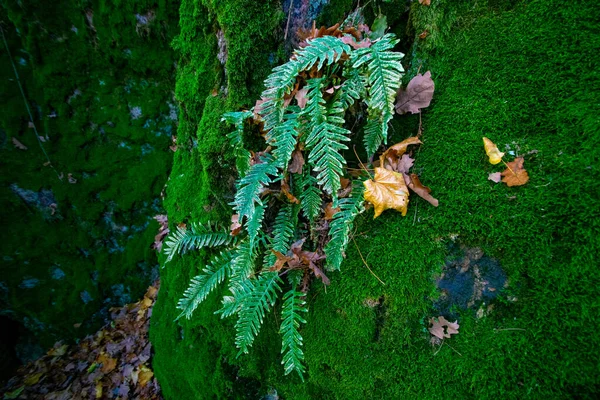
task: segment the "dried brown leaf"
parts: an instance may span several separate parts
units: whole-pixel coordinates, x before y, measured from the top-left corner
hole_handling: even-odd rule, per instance
[[[432,99],[435,86],[429,70],[424,75],[418,74],[410,81],[405,90],[401,89],[398,94],[398,98],[395,107],[396,112],[400,114],[404,114],[409,112],[414,114],[419,113],[422,108],[428,107]]]
[[[292,155],[292,159],[288,167],[288,170],[290,173],[301,174],[304,166],[305,162],[302,152],[298,149],[297,149],[293,151]]]
[[[389,166],[393,170],[397,172],[402,172],[397,170],[398,166],[398,161],[403,155],[406,151],[409,145],[418,144],[422,144],[418,137],[410,137],[396,144],[395,144],[386,150],[380,157],[380,166],[385,167]]]
[[[242,229],[242,225],[239,222],[239,214],[234,214],[231,216],[231,220],[230,233],[232,236],[236,236],[240,233]]]
[[[529,176],[527,172],[523,167],[524,161],[524,157],[518,157],[511,162],[507,164],[507,169],[501,173],[502,177],[502,182],[506,183],[508,187],[509,186],[520,186],[526,184],[529,180]]]
[[[326,206],[324,211],[324,215],[323,219],[326,220],[332,220],[335,213],[339,212],[340,210],[340,208],[339,207],[333,208],[333,204],[332,202],[328,202]]]
[[[443,316],[437,318],[431,318],[430,321],[431,326],[428,328],[430,333],[434,336],[440,339],[450,338],[452,334],[458,334],[459,325],[456,321],[452,322],[447,321]]]
[[[370,47],[372,44],[371,40],[367,38],[363,40],[357,42],[355,36],[346,35],[342,37],[341,41],[344,43],[349,45],[355,49],[366,48]]]
[[[420,182],[419,177],[415,174],[410,174],[410,183],[408,183],[408,187],[412,190],[419,196],[430,203],[435,207],[438,207],[439,201],[430,195],[431,189],[425,186]]]

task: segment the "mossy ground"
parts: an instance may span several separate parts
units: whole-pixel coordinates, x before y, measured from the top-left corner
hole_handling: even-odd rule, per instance
[[[58,339],[72,340],[98,328],[111,305],[122,304],[138,297],[152,280],[151,275],[158,262],[151,246],[157,227],[151,216],[161,213],[160,195],[172,162],[171,135],[176,133],[177,107],[173,98],[175,53],[169,44],[177,29],[177,1],[92,1],[88,2],[27,0],[17,2],[0,0],[0,21],[11,51],[11,61],[2,42],[0,53],[0,93],[0,128],[2,228],[1,240],[2,272],[0,279],[0,313],[17,321],[35,334],[43,347],[51,346]],[[29,119],[10,61],[15,63],[51,166],[39,146],[34,133],[28,126]],[[14,188],[35,198],[42,191],[53,194],[42,201],[25,201]],[[26,151],[15,148],[11,138],[15,138],[28,147]]]
[[[256,398],[274,388],[282,398],[547,398],[571,397],[592,398],[600,392],[598,349],[600,344],[596,314],[600,305],[596,292],[600,279],[597,263],[600,244],[599,126],[597,107],[600,79],[597,70],[600,35],[596,19],[600,6],[589,2],[533,1],[434,2],[428,9],[413,2],[409,30],[417,34],[427,29],[432,36],[416,43],[409,56],[407,79],[429,69],[437,85],[433,103],[423,114],[424,143],[416,155],[415,169],[441,203],[437,209],[418,198],[412,198],[407,217],[389,211],[373,221],[371,210],[361,218],[340,273],[330,275],[332,283],[326,290],[316,282],[310,293],[308,323],[303,331],[308,372],[306,384],[294,376],[282,376],[277,317],[268,317],[250,355],[235,359],[233,321],[221,320],[211,313],[218,307],[219,292],[207,300],[191,320],[175,322],[175,304],[201,265],[202,255],[177,258],[162,271],[162,285],[152,322],[151,337],[156,349],[155,368],[166,398]],[[501,292],[490,315],[478,319],[473,310],[457,310],[461,331],[438,348],[430,346],[426,319],[434,315],[433,302],[439,294],[433,278],[441,271],[451,242],[479,248],[502,264],[510,285]],[[170,192],[181,201],[168,204],[169,211],[183,220],[187,215],[201,220],[229,217],[210,195],[205,166],[219,164],[218,156],[227,150],[215,115],[230,107],[217,97],[206,103],[198,135],[208,146],[190,156],[180,170],[190,180]],[[531,180],[526,186],[510,188],[486,180],[489,173],[503,168],[488,164],[481,141],[484,135],[524,157]],[[416,134],[418,116],[398,116],[394,122],[394,141]],[[375,274],[385,282],[384,286],[364,267],[358,248]]]

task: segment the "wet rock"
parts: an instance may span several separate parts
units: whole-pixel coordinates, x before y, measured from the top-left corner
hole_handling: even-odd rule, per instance
[[[437,285],[442,293],[434,305],[441,315],[451,318],[456,318],[458,310],[472,309],[474,312],[497,297],[503,288],[507,286],[507,277],[500,264],[497,260],[484,254],[480,248],[469,248],[452,244],[449,248],[449,252],[441,275],[437,280]]]

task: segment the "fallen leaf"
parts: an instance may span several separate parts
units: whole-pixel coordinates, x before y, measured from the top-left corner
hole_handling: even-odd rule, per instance
[[[15,148],[22,150],[26,150],[28,149],[27,146],[26,146],[19,141],[16,137],[12,137],[12,141]]]
[[[56,356],[54,357],[65,355],[68,348],[68,345],[65,344],[60,346],[58,342],[53,348],[49,350],[47,354],[50,356]]]
[[[45,374],[43,372],[39,372],[28,376],[24,381],[25,385],[30,386],[35,384],[39,382],[40,378]]]
[[[98,362],[103,364],[102,365],[101,371],[106,374],[110,372],[115,369],[117,361],[116,359],[112,358],[107,355],[103,353],[102,353],[98,359]]]
[[[332,202],[328,202],[326,206],[324,211],[324,215],[323,219],[328,220],[332,220],[335,213],[339,212],[340,210],[340,208],[339,207],[333,208],[333,204]]]
[[[404,114],[409,112],[414,114],[419,113],[422,108],[428,107],[432,99],[435,86],[429,70],[424,75],[418,74],[410,81],[405,89],[399,89],[398,98],[395,107],[396,112],[400,114]]]
[[[340,85],[336,85],[324,91],[329,94],[333,94],[335,91],[336,90],[340,88],[342,86]]]
[[[278,251],[272,250],[271,249],[272,253],[276,256],[276,261],[274,265],[269,268],[270,271],[279,271],[288,263],[294,260],[293,259],[293,258],[285,255]]]
[[[286,196],[289,201],[294,204],[299,204],[300,202],[290,191],[290,187],[287,181],[287,179],[285,179],[281,181],[281,189],[282,193]]]
[[[501,173],[502,177],[502,182],[506,183],[508,187],[515,186],[520,186],[525,184],[529,181],[529,177],[527,171],[523,167],[524,161],[524,157],[517,157],[514,161],[507,163],[507,169]]]
[[[396,171],[397,164],[401,156],[405,153],[408,146],[415,144],[421,144],[422,142],[416,137],[410,137],[396,144],[395,144],[387,149],[380,157],[380,166],[385,168],[385,161],[394,171],[399,172],[401,171]]]
[[[431,326],[428,329],[431,334],[440,339],[450,338],[452,334],[458,334],[459,325],[457,321],[453,322],[449,322],[442,316],[435,318],[431,318],[430,321]]]
[[[231,220],[230,233],[232,236],[236,236],[240,233],[242,229],[242,225],[239,222],[239,214],[234,214],[231,216]]]
[[[308,87],[304,87],[296,92],[295,98],[297,102],[299,107],[302,109],[304,109],[306,105],[308,100],[307,95],[308,91]]]
[[[431,189],[425,186],[420,182],[419,177],[415,174],[410,174],[410,182],[407,186],[411,189],[418,195],[427,201],[435,207],[438,207],[439,201],[430,195]]]
[[[102,384],[99,381],[96,385],[95,390],[95,395],[96,399],[98,399],[102,398],[103,390]]]
[[[421,39],[425,39],[429,34],[430,33],[426,30],[424,31],[420,34],[417,36]]]
[[[496,183],[499,183],[501,180],[502,179],[501,172],[498,172],[494,173],[490,173],[488,176],[488,180],[490,180]]]
[[[142,365],[139,372],[139,383],[142,387],[146,385],[150,380],[153,376],[153,371],[152,371],[144,365]]]
[[[370,39],[367,38],[361,41],[357,42],[354,36],[346,35],[342,37],[341,41],[344,43],[349,45],[355,49],[363,48],[367,48],[371,46],[372,43]]]
[[[401,174],[382,168],[375,168],[375,176],[374,180],[368,180],[362,183],[365,185],[364,199],[374,205],[375,211],[374,218],[377,218],[385,209],[394,209],[401,212],[404,217],[407,211],[409,193],[404,179]]]
[[[405,153],[400,160],[398,162],[395,170],[400,173],[407,174],[409,170],[413,165],[414,163],[414,159]]]
[[[419,2],[421,5],[430,6],[430,1],[432,0],[419,0]]]
[[[287,170],[291,173],[301,174],[302,172],[305,161],[301,151],[297,149],[293,151],[292,155],[292,159]]]
[[[500,163],[502,160],[502,158],[505,153],[499,151],[499,150],[495,144],[489,139],[485,137],[483,137],[484,148],[486,153],[489,158],[489,162],[494,165]]]

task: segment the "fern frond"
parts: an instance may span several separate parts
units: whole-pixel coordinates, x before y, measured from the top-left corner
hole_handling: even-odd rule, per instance
[[[255,263],[257,255],[256,249],[252,246],[249,240],[243,240],[235,250],[232,262],[231,269],[230,288],[241,282],[248,280],[253,273],[254,273]]]
[[[233,258],[233,251],[225,251],[213,257],[209,264],[203,269],[203,273],[193,278],[189,286],[184,293],[183,297],[179,301],[177,307],[183,312],[176,318],[178,319],[184,316],[189,319],[194,311],[218,285],[224,281],[227,276],[231,274],[231,265]]]
[[[296,61],[300,66],[301,70],[305,70],[310,68],[316,63],[318,63],[317,68],[319,70],[325,65],[329,65],[340,60],[341,56],[345,53],[349,55],[351,54],[351,50],[350,46],[344,43],[338,38],[331,36],[324,36],[307,41],[307,46],[297,51],[296,56]]]
[[[341,102],[343,109],[347,109],[354,104],[355,101],[365,97],[366,93],[366,88],[365,77],[359,73],[359,71],[355,69],[351,69],[343,75],[347,78],[341,86],[338,92],[339,100]]]
[[[227,136],[234,151],[233,150],[236,160],[236,167],[241,177],[244,176],[250,167],[250,161],[251,155],[249,151],[245,149],[243,140],[244,122],[247,119],[253,117],[253,113],[250,111],[242,111],[240,112],[230,112],[223,114],[222,121],[224,121],[235,125],[236,130],[228,134]]]
[[[181,254],[193,249],[199,249],[205,247],[214,247],[222,245],[228,245],[234,242],[236,239],[230,235],[228,231],[209,222],[205,225],[198,223],[191,223],[189,228],[178,226],[176,231],[171,234],[165,242],[165,253],[167,256],[165,263],[171,261],[175,254]]]
[[[297,116],[301,108],[297,107],[289,106],[291,112],[285,114],[284,121],[268,132],[266,136],[266,142],[275,147],[272,153],[275,160],[275,165],[279,168],[285,170],[295,148],[297,140],[298,132],[297,133],[298,121]]]
[[[256,205],[263,205],[260,196],[261,190],[272,181],[271,177],[277,175],[277,168],[274,164],[273,157],[267,154],[261,158],[262,162],[252,166],[246,175],[239,180],[237,184],[237,191],[234,200],[234,207],[239,216],[240,221],[245,217],[252,218],[255,212]]]
[[[368,111],[367,122],[364,128],[364,144],[369,157],[376,153],[382,143],[385,143],[387,139],[387,131],[388,123],[380,110],[374,109],[369,109]]]
[[[308,309],[306,307],[305,293],[298,291],[294,287],[284,295],[282,310],[282,322],[280,328],[280,332],[282,336],[282,348],[281,352],[283,356],[282,363],[284,367],[284,374],[287,375],[293,371],[298,373],[302,381],[304,381],[303,375],[305,368],[303,364],[304,356],[302,349],[302,338],[299,332],[300,324],[307,323],[300,313],[307,313]]]
[[[340,211],[335,214],[330,224],[330,230],[329,232],[330,240],[325,247],[326,263],[327,270],[339,270],[344,257],[344,252],[347,246],[353,226],[353,222],[357,215],[364,211],[363,187],[360,183],[354,186],[350,197],[339,200],[338,205]]]
[[[368,48],[359,49],[351,54],[353,68],[359,68],[364,65],[366,66],[368,89],[368,97],[367,104],[369,109],[370,123],[369,130],[365,135],[365,140],[370,157],[381,143],[387,143],[388,123],[392,118],[394,113],[394,102],[396,93],[400,86],[402,75],[404,71],[400,61],[404,57],[402,53],[390,51],[398,41],[393,34],[386,34],[375,42]],[[376,114],[372,109],[379,110]]]
[[[350,54],[352,49],[339,39],[331,36],[325,36],[308,41],[308,45],[295,53],[295,58],[280,66],[276,67],[265,81],[266,90],[262,93],[261,97],[268,100],[263,103],[260,114],[263,119],[265,131],[271,130],[282,122],[284,114],[284,96],[292,91],[296,78],[300,72],[309,68],[316,64],[318,69],[321,69],[323,65],[329,65],[340,60],[343,53]]]
[[[274,223],[272,235],[271,244],[267,249],[264,262],[264,267],[267,269],[273,266],[276,261],[276,257],[271,250],[277,251],[284,254],[288,251],[292,238],[293,240],[294,230],[293,205],[286,202],[280,209]]]
[[[248,220],[246,224],[246,229],[248,233],[250,247],[253,248],[255,244],[256,239],[262,226],[262,222],[264,218],[265,212],[265,206],[261,205],[256,207],[254,212],[252,216]]]
[[[321,195],[321,191],[318,187],[316,178],[313,177],[308,169],[303,173],[300,198],[300,205],[304,214],[312,224],[321,212],[322,202]]]
[[[281,281],[277,272],[265,272],[258,277],[255,281],[251,292],[244,296],[241,302],[241,306],[238,313],[239,317],[235,327],[236,331],[235,343],[237,348],[239,348],[238,356],[243,353],[247,353],[260,329],[266,312],[274,305],[277,297],[277,293],[281,291],[280,285]]]

